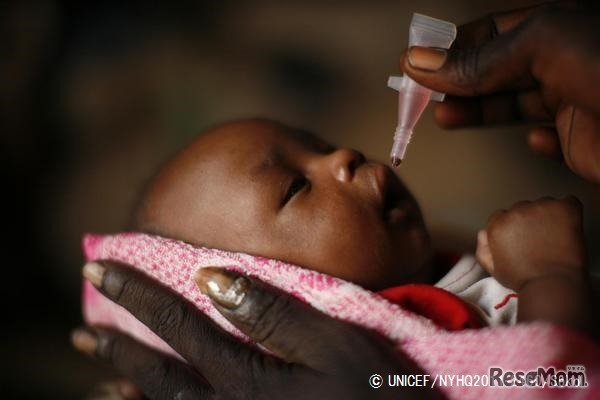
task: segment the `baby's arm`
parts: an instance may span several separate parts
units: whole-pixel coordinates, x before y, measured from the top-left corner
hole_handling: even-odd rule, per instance
[[[590,287],[582,225],[582,205],[574,196],[562,200],[544,199],[533,202],[516,203],[509,211],[499,211],[492,215],[485,230],[478,234],[477,258],[482,266],[503,285],[516,291],[519,297],[517,321],[543,320],[569,326],[573,328],[587,330],[590,325]]]

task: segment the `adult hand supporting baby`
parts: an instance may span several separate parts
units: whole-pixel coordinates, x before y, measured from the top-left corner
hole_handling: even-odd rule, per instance
[[[401,69],[414,80],[432,89],[449,94],[445,102],[436,105],[435,118],[441,126],[448,128],[494,124],[515,121],[529,121],[544,124],[531,130],[528,139],[531,148],[535,151],[564,160],[569,168],[586,179],[600,183],[600,58],[598,54],[598,38],[600,33],[599,14],[591,10],[587,10],[573,2],[556,2],[529,8],[491,15],[459,27],[456,42],[449,51],[418,47],[409,48],[401,57]]]
[[[317,398],[382,399],[407,397],[429,399],[442,397],[439,393],[428,387],[390,388],[385,385],[377,389],[370,387],[369,378],[374,374],[420,374],[419,368],[395,349],[386,340],[367,330],[329,317],[292,297],[257,280],[218,268],[204,268],[195,277],[198,287],[211,298],[216,308],[232,323],[255,341],[270,350],[276,356],[268,355],[251,346],[241,343],[218,328],[192,305],[175,293],[131,268],[105,260],[90,280],[104,295],[124,307],[152,330],[188,361],[189,365],[152,349],[117,331],[88,327],[74,332],[73,341],[77,348],[112,365],[121,373],[132,380],[149,398],[206,399],[312,399]]]

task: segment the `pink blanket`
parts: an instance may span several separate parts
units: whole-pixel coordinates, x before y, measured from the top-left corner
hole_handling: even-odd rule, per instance
[[[448,332],[436,327],[431,321],[402,309],[379,296],[358,286],[336,278],[278,261],[244,254],[192,246],[178,241],[136,233],[125,233],[112,236],[86,235],[83,243],[86,259],[111,259],[133,265],[182,295],[210,317],[215,323],[239,338],[248,340],[215,310],[208,298],[199,292],[191,278],[196,269],[203,266],[222,266],[254,276],[299,298],[326,314],[375,330],[394,341],[398,347],[412,358],[430,375],[430,383],[436,378],[436,386],[449,397],[458,399],[505,398],[590,398],[600,398],[600,349],[587,338],[561,327],[540,323],[524,324],[508,327]],[[115,327],[146,343],[170,354],[177,353],[124,309],[101,296],[89,282],[85,282],[83,289],[83,314],[88,324]],[[552,366],[558,370],[565,370],[568,365],[580,365],[585,368],[587,388],[558,388],[498,387],[498,381],[491,387],[489,367],[499,367],[504,371],[529,371]],[[385,375],[384,384],[389,380]]]

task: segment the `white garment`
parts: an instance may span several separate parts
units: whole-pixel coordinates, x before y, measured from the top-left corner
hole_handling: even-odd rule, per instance
[[[477,262],[474,256],[465,254],[457,263],[435,286],[451,292],[472,305],[489,326],[512,325],[516,323],[518,300],[515,292],[503,286],[487,273]]]

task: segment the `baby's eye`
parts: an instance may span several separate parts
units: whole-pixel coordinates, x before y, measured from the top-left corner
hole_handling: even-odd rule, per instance
[[[283,204],[286,204],[293,196],[304,188],[308,182],[306,178],[302,176],[297,176],[299,177],[294,178],[291,183],[289,187],[283,200]]]

